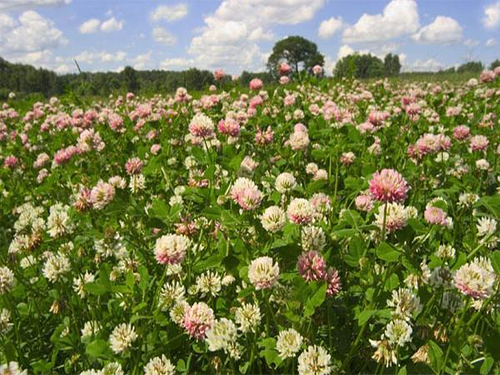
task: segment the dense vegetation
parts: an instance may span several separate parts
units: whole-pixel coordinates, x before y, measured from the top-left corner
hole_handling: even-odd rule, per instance
[[[6,99],[9,93],[25,94],[38,93],[47,98],[55,95],[59,96],[70,93],[74,96],[96,96],[105,97],[112,93],[133,92],[151,96],[156,93],[172,93],[179,87],[184,87],[190,91],[201,91],[216,83],[213,72],[192,68],[182,71],[168,71],[160,70],[138,71],[129,66],[120,72],[80,72],[78,67],[79,74],[70,74],[58,75],[52,71],[23,64],[14,64],[0,58],[0,99]],[[314,66],[323,67],[325,61],[316,44],[300,36],[290,36],[276,43],[268,59],[267,72],[255,73],[243,71],[235,81],[227,74],[218,82],[227,88],[239,85],[246,88],[252,78],[259,78],[265,83],[275,82],[281,76],[280,67],[288,66],[290,78],[299,74],[311,74]],[[401,66],[398,55],[388,53],[383,60],[370,54],[356,54],[346,56],[338,61],[333,72],[336,78],[356,78],[360,79],[371,78],[394,77],[400,74]],[[443,71],[448,74],[478,74],[485,68],[481,62],[473,61],[461,65],[457,69],[451,68]],[[490,70],[499,65],[500,61],[496,60],[491,64]]]
[[[152,94],[161,92],[172,93],[179,87],[184,87],[190,90],[204,90],[216,82],[211,71],[192,68],[181,72],[159,70],[139,71],[127,66],[122,72],[102,72],[58,75],[51,71],[23,64],[14,64],[0,58],[0,99],[7,99],[9,92],[22,93],[40,93],[47,97],[69,93],[73,93],[79,96],[105,96],[115,92],[133,92],[145,94]],[[246,86],[252,78],[258,77],[267,83],[272,80],[270,73],[262,73],[256,74],[244,71],[240,76],[237,83]],[[231,76],[227,76],[223,79],[228,84],[231,80]]]
[[[266,86],[260,79],[251,79],[249,88],[225,88],[227,77],[215,71],[216,87],[196,97],[180,86],[173,95],[161,93],[147,98],[130,92],[118,98],[89,98],[85,104],[53,97],[23,109],[16,97],[1,105],[0,118],[0,375],[52,375],[297,374],[301,375],[354,374],[467,374],[496,375],[500,373],[500,131],[500,71],[499,67],[458,83],[390,80],[325,79],[318,68],[313,75],[289,71],[288,84]],[[127,88],[140,88],[140,75],[128,68],[119,77]]]

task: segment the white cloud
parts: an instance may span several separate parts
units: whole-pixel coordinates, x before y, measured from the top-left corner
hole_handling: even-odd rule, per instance
[[[382,14],[371,15],[367,14],[363,14],[355,24],[346,28],[343,33],[343,41],[355,43],[380,42],[408,35],[417,31],[419,26],[419,18],[416,0],[392,0],[384,9]]]
[[[151,17],[153,21],[160,21],[162,20],[171,21],[169,22],[179,20],[185,17],[188,13],[188,8],[186,4],[179,4],[171,6],[160,5],[151,13]]]
[[[483,21],[482,19],[483,24],[486,28],[493,29],[497,28],[500,24],[500,1],[496,1],[498,2],[488,5],[484,10],[484,16]]]
[[[106,52],[106,51],[95,52],[84,50],[74,57],[77,61],[77,62],[81,63],[94,64],[95,62],[108,63],[115,62],[119,62],[123,61],[126,57],[127,53],[123,51],[118,51],[115,53]]]
[[[3,33],[8,31],[13,28],[16,24],[15,20],[9,16],[5,14],[1,14],[0,12],[0,31]]]
[[[492,38],[488,39],[486,43],[485,42],[486,46],[491,47],[496,45],[497,44],[497,40],[495,38]]]
[[[69,4],[72,0],[2,0],[0,3],[0,10],[7,10],[26,7],[46,6],[63,5]]]
[[[370,49],[355,49],[348,45],[342,45],[339,49],[337,55],[337,61],[349,55],[356,53],[361,55],[370,54],[375,56],[383,60],[388,53],[398,54],[396,52],[398,45],[394,43],[389,43],[387,44],[371,46],[373,47]],[[400,60],[407,57],[403,54],[399,54]]]
[[[11,62],[20,63],[38,66],[45,65],[50,62],[52,56],[52,52],[48,50],[44,50],[46,51],[31,52],[13,56],[9,59]]]
[[[100,24],[101,26],[101,21],[95,18],[91,18],[80,25],[79,30],[80,33],[85,34],[95,33],[99,28]]]
[[[196,66],[209,69],[224,67],[227,71],[238,72],[244,69],[249,70],[261,70],[265,65],[263,61],[264,55],[256,42],[265,40],[270,41],[275,39],[271,28],[276,25],[295,25],[312,19],[317,11],[324,5],[325,0],[223,0],[215,12],[204,19],[205,25],[199,29],[200,34],[193,38],[187,52],[193,57]]]
[[[134,69],[141,70],[146,69],[148,66],[151,60],[152,56],[152,51],[147,52],[149,53],[137,55],[135,58],[129,60],[133,65]]]
[[[170,59],[166,59],[160,63],[160,68],[164,70],[184,70],[194,66],[196,62],[192,59],[176,58],[168,58]]]
[[[176,44],[177,40],[177,38],[163,27],[155,27],[153,30],[153,37],[155,41],[161,44],[168,46],[172,46]]]
[[[419,43],[428,44],[452,44],[460,42],[462,38],[462,34],[463,30],[459,23],[454,18],[442,16],[437,16],[432,23],[421,28],[417,33],[413,35],[413,39]]]
[[[333,71],[335,67],[337,61],[338,60],[329,56],[325,56],[325,58],[324,71],[327,76],[331,76],[333,75]]]
[[[105,32],[117,31],[122,30],[125,22],[124,20],[118,20],[114,17],[112,17],[102,23],[100,29]]]
[[[55,73],[60,74],[66,74],[71,72],[71,71],[76,68],[72,66],[70,66],[67,64],[63,64],[56,66],[53,70]]]
[[[442,63],[433,58],[429,58],[431,59],[423,60],[417,60],[410,64],[405,67],[405,70],[412,71],[416,71],[425,72],[430,71],[435,72],[441,70],[445,68],[445,65]]]
[[[339,50],[337,54],[337,60],[339,60],[347,56],[355,53],[356,52],[353,48],[348,45],[342,45],[339,49]]]
[[[468,38],[470,39],[465,40],[464,45],[471,48],[476,46],[480,44],[480,42],[476,40],[472,39]]]
[[[343,27],[343,21],[341,17],[336,18],[332,17],[330,19],[322,21],[318,30],[318,34],[320,38],[327,39],[328,39],[334,36],[333,35]]]
[[[43,51],[53,49],[67,44],[67,40],[64,36],[62,31],[56,28],[53,22],[49,19],[43,17],[35,11],[30,10],[22,13],[16,21],[9,17],[0,17],[0,28],[3,32],[0,35],[0,52],[10,54],[19,54]]]

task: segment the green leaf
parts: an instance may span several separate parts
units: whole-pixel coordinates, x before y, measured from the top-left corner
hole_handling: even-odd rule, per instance
[[[499,274],[500,276],[500,251],[496,251],[490,254],[490,258],[492,263],[492,265],[498,276]]]
[[[91,282],[89,283],[85,283],[84,287],[87,292],[93,295],[98,295],[96,296],[102,295],[108,292],[109,288],[101,283],[95,282]]]
[[[489,357],[486,357],[482,364],[480,368],[480,374],[482,375],[486,375],[490,372],[492,367],[494,363],[494,359],[493,358],[488,356]]]
[[[185,362],[183,359],[179,359],[176,366],[177,371],[181,372],[185,372],[187,370]]]
[[[381,259],[386,261],[387,262],[396,262],[399,260],[401,253],[386,243],[384,242],[377,247],[375,251],[376,255]]]
[[[327,284],[323,282],[312,296],[306,302],[303,315],[305,316],[303,317],[308,317],[314,314],[315,309],[320,306],[325,300],[326,296]]]
[[[439,372],[441,369],[444,361],[442,349],[433,341],[429,341],[428,343],[429,351],[430,366],[435,372]]]
[[[376,310],[363,310],[358,316],[358,322],[359,326],[361,326],[365,324],[376,312]]]
[[[202,211],[202,215],[208,218],[209,219],[213,219],[217,220],[219,219],[221,215],[221,211],[220,207],[207,207]]]
[[[108,342],[102,339],[97,339],[93,341],[86,347],[86,354],[92,357],[96,358],[104,356],[108,349]]]
[[[152,202],[151,212],[152,210],[153,216],[154,216],[164,220],[167,220],[169,217],[169,208],[165,202],[161,199],[157,199]]]
[[[398,274],[392,274],[387,280],[385,284],[386,289],[390,291],[396,288],[400,285],[400,281],[398,276],[396,275]]]

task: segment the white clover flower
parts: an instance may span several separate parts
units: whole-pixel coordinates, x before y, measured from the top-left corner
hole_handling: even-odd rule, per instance
[[[304,251],[312,251],[310,250],[318,251],[322,250],[326,244],[326,237],[324,232],[321,227],[311,226],[303,226],[301,233],[301,245]]]
[[[202,297],[207,295],[211,295],[212,297],[216,297],[219,293],[221,289],[222,283],[220,275],[216,272],[209,271],[197,277],[196,282],[197,291],[200,292]]]
[[[190,307],[188,303],[184,300],[180,300],[182,301],[177,302],[171,309],[169,314],[172,320],[175,323],[180,326],[183,326],[185,314]]]
[[[456,251],[451,245],[446,245],[442,244],[442,246],[441,244],[436,252],[436,256],[440,258],[445,260],[449,259],[450,260],[454,259]]]
[[[410,320],[413,315],[419,313],[422,309],[419,297],[415,294],[413,290],[405,288],[400,288],[397,290],[393,290],[392,295],[392,299],[387,301],[387,305],[393,308],[391,315],[394,317],[408,321]]]
[[[114,353],[118,354],[123,352],[131,347],[133,342],[138,338],[134,328],[131,324],[122,323],[116,327],[111,334],[109,338],[111,348]]]
[[[4,308],[0,310],[0,335],[2,335],[9,331],[12,328],[13,324],[11,321],[11,315],[10,311],[5,308]]]
[[[4,266],[0,268],[0,295],[1,295],[11,290],[14,284],[14,274],[8,267]]]
[[[296,185],[296,180],[294,176],[290,173],[286,172],[277,176],[275,183],[275,187],[278,192],[282,194],[286,193],[292,190]]]
[[[60,237],[62,235],[71,233],[72,229],[72,224],[68,213],[70,208],[69,206],[58,203],[50,207],[50,212],[49,216],[47,220],[47,230],[50,236],[54,238]]]
[[[399,346],[403,346],[407,343],[411,341],[412,328],[410,324],[406,321],[401,319],[397,319],[390,322],[386,327],[384,334],[387,339],[388,339],[390,344]]]
[[[89,337],[94,336],[99,332],[101,328],[98,322],[93,320],[85,322],[84,326],[81,330],[81,335],[82,339],[85,338]]]
[[[10,362],[5,364],[0,365],[0,375],[28,375],[28,374],[27,370],[24,370],[20,368],[18,363],[13,361]]]
[[[101,371],[101,374],[104,375],[124,375],[124,372],[120,363],[114,362],[110,362],[112,363],[108,363]]]
[[[280,332],[277,339],[276,344],[276,348],[279,352],[279,356],[283,359],[294,357],[301,347],[303,340],[302,336],[294,329],[289,329]]]
[[[478,231],[478,236],[482,237],[486,237],[492,235],[496,232],[497,226],[497,222],[494,218],[481,217],[480,219],[479,217],[476,227]]]
[[[298,359],[298,371],[299,375],[326,375],[331,373],[331,357],[328,353],[323,347],[319,346],[309,346],[306,350],[301,353]]]
[[[237,308],[235,314],[235,320],[239,327],[239,330],[244,333],[249,332],[254,332],[257,327],[260,323],[261,319],[261,314],[259,306],[256,304],[243,303],[242,306]]]
[[[160,357],[155,357],[151,359],[144,368],[145,375],[174,375],[176,371],[175,372],[175,367],[171,362],[164,354]]]
[[[286,218],[285,213],[280,207],[276,206],[271,206],[266,209],[261,217],[261,223],[263,227],[266,231],[274,233],[281,230],[285,226],[286,222]]]
[[[454,276],[455,286],[464,294],[472,297],[475,299],[485,299],[490,297],[493,293],[493,287],[496,280],[496,274],[489,259],[484,257],[476,257],[473,261],[463,265],[456,271]]]
[[[47,259],[44,265],[43,270],[43,274],[49,281],[54,282],[60,280],[62,276],[70,272],[71,268],[71,264],[69,258],[65,255],[61,253],[54,254],[56,255],[51,254]]]
[[[129,188],[132,193],[135,194],[139,193],[139,192],[144,190],[146,187],[146,180],[144,175],[142,174],[135,174],[131,176],[130,177]]]
[[[173,282],[168,282],[164,284],[162,288],[159,296],[158,305],[162,311],[167,311],[176,303],[184,300],[185,293],[185,289],[183,285],[178,281],[171,281]]]
[[[279,276],[279,268],[278,264],[274,262],[272,258],[266,256],[260,257],[252,261],[249,267],[248,272],[248,276],[251,283],[255,286],[257,290],[264,289],[269,289],[273,287],[277,283]]]
[[[233,321],[224,318],[216,321],[210,329],[206,333],[206,341],[209,347],[209,351],[215,351],[223,349],[226,352],[228,352],[231,344],[236,342],[238,336],[236,326]]]
[[[86,283],[90,283],[95,281],[95,275],[88,272],[84,272],[86,273],[80,276],[73,279],[73,288],[80,298],[84,298],[86,296],[85,285]]]

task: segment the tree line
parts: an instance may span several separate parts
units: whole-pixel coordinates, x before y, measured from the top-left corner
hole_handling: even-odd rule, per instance
[[[134,92],[143,94],[172,93],[179,87],[184,87],[191,91],[204,90],[216,82],[212,72],[193,68],[181,71],[148,70],[142,71],[136,70],[129,66],[125,67],[121,72],[82,72],[78,74],[67,74],[59,75],[49,70],[24,64],[11,63],[0,57],[0,99],[5,100],[11,92],[24,94],[39,93],[47,97],[72,93],[80,95],[106,96],[112,93]],[[262,79],[264,83],[270,83],[273,79],[270,73],[266,72],[260,73],[254,73],[243,71],[235,83],[247,86],[251,79],[257,77]],[[232,80],[231,76],[225,74],[222,84],[229,84]]]
[[[182,71],[149,70],[145,71],[136,70],[129,66],[124,68],[121,72],[81,72],[77,74],[69,74],[59,75],[49,70],[28,65],[11,63],[0,57],[0,99],[5,99],[10,92],[23,93],[40,93],[47,97],[69,93],[84,95],[106,96],[112,93],[125,91],[144,94],[167,93],[173,92],[179,87],[184,87],[190,91],[204,90],[216,81],[211,71],[192,68]],[[288,76],[312,74],[315,66],[323,67],[325,63],[324,55],[320,53],[316,44],[300,36],[291,36],[278,41],[275,45],[268,59],[266,72],[255,73],[243,71],[234,83],[231,76],[225,74],[219,85],[238,84],[246,87],[252,78],[260,78],[265,84],[274,82],[284,74]],[[353,53],[338,60],[332,73],[338,78],[376,78],[400,75],[401,65],[398,55],[389,53],[382,59],[374,55]],[[480,73],[485,67],[481,62],[472,61],[443,71],[447,73]],[[496,60],[490,66],[490,70],[500,65],[500,60]],[[287,67],[286,73],[282,68],[285,63]]]

